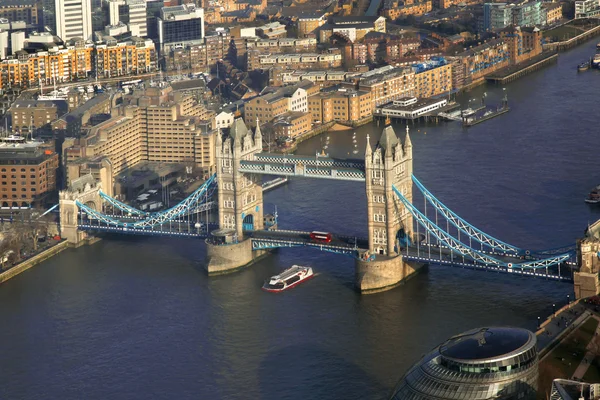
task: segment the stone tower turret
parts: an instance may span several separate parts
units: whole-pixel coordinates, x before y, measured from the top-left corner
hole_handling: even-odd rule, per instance
[[[407,130],[404,145],[400,141],[392,126],[388,124],[384,129],[382,135],[373,150],[368,142],[365,154],[365,166],[368,222],[369,240],[369,250],[374,253],[395,256],[400,252],[400,246],[404,246],[412,240],[413,221],[412,216],[397,198],[392,188],[393,185],[412,203],[412,144]]]
[[[263,201],[261,181],[260,176],[246,173],[239,172],[240,160],[251,160],[255,154],[262,152],[262,138],[259,127],[254,135],[251,130],[247,128],[242,118],[236,118],[232,126],[217,138],[216,145],[217,178],[219,205],[219,225],[221,229],[232,229],[236,231],[239,240],[243,239],[243,231],[248,230],[256,230],[263,229]]]

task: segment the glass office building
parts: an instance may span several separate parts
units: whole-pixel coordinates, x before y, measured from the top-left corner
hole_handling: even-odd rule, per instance
[[[192,4],[180,5],[182,6],[164,7],[161,11],[161,17],[157,19],[158,25],[158,32],[160,47],[164,50],[166,45],[174,45],[183,46],[187,44],[198,42],[204,38],[204,13],[202,8],[197,8]]]
[[[525,329],[502,327],[491,327],[475,329],[453,337],[434,349],[409,370],[394,390],[391,400],[476,400],[493,399],[498,400],[521,399],[535,399],[537,389],[538,371],[538,358],[535,334]]]

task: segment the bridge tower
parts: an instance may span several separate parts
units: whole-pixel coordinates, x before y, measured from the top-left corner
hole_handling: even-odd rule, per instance
[[[67,190],[60,191],[59,196],[60,222],[60,231],[61,237],[65,238],[71,244],[77,246],[82,244],[89,238],[86,232],[78,230],[78,218],[79,208],[75,202],[78,202],[98,211],[102,211],[102,200],[99,193],[101,188],[101,184],[95,180],[91,173],[76,179],[72,182]]]
[[[365,154],[365,168],[369,245],[369,252],[355,260],[355,283],[360,293],[371,293],[384,291],[393,288],[415,273],[423,264],[405,262],[401,254],[400,248],[409,244],[413,239],[413,217],[399,200],[393,190],[394,185],[408,199],[412,202],[412,178],[413,165],[412,145],[409,134],[408,126],[403,145],[388,121],[377,144],[372,149],[368,136]]]
[[[229,131],[222,135],[217,135],[216,148],[217,178],[219,206],[219,225],[221,229],[232,229],[236,231],[239,240],[243,240],[243,231],[259,230],[263,229],[263,196],[260,175],[239,172],[240,160],[252,160],[254,154],[262,152],[262,136],[258,122],[254,135],[247,127],[242,118],[236,118]]]
[[[372,149],[367,135],[367,143],[365,155],[365,169],[367,204],[369,247],[371,253],[390,256],[397,256],[400,251],[400,246],[404,246],[412,240],[413,221],[412,216],[404,206],[397,198],[392,188],[394,185],[412,203],[412,146],[407,125],[404,145],[400,141],[391,125],[387,125],[374,149]]]
[[[600,282],[599,278],[600,266],[600,219],[588,227],[584,238],[579,239],[577,243],[577,258],[579,270],[574,273],[574,292],[577,299],[598,295],[600,292]]]

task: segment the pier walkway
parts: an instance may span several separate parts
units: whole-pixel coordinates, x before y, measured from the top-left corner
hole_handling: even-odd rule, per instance
[[[545,52],[522,63],[504,68],[496,72],[486,76],[486,80],[491,82],[503,84],[511,82],[529,73],[537,70],[557,60],[558,56],[558,52]]]

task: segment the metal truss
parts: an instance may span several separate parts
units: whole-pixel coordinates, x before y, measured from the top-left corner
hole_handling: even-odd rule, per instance
[[[294,164],[267,163],[260,161],[240,161],[239,171],[246,173],[265,174],[272,175],[295,176],[312,178],[357,181],[365,181],[365,171],[355,168],[351,168],[325,165],[321,166]]]
[[[365,165],[363,160],[340,159],[336,159],[328,157],[314,156],[316,157],[307,156],[289,155],[265,153],[259,153],[254,156],[254,160],[269,164],[288,164],[292,165],[301,164],[307,166],[324,166],[334,168],[343,168],[358,169],[364,171]]]
[[[100,190],[99,193],[102,198],[114,207],[118,208],[122,211],[132,215],[146,216],[158,214],[161,212],[146,212],[135,208],[120,201],[113,198]],[[216,180],[217,179],[213,179],[205,198],[211,198],[216,188]],[[197,192],[203,190],[202,186],[189,196],[198,199]],[[200,200],[201,204],[205,200]],[[188,199],[184,199],[183,202],[187,200]],[[198,210],[194,210],[194,212]]]
[[[167,222],[172,221],[183,215],[189,214],[191,210],[195,210],[199,199],[206,193],[216,179],[216,175],[212,175],[206,182],[191,195],[175,206],[167,210],[149,215],[147,218],[131,222],[124,222],[114,218],[110,217],[83,204],[76,200],[76,205],[84,212],[90,216],[108,225],[132,228],[137,228],[148,229],[158,225],[161,225]]]
[[[476,261],[486,264],[503,265],[503,262],[473,249],[459,241],[438,227],[408,201],[394,185],[392,187],[395,193],[408,210],[425,229],[432,234],[441,242],[453,250]]]
[[[317,243],[302,241],[297,241],[281,239],[257,238],[252,238],[252,246],[253,250],[282,248],[285,247],[308,247],[339,254],[349,255],[353,257],[357,256],[358,248],[326,245]]]
[[[499,250],[516,255],[524,252],[522,249],[499,240],[473,226],[456,214],[435,197],[432,193],[428,191],[426,187],[420,183],[416,177],[412,174],[412,179],[415,184],[429,202],[437,210],[455,227],[467,235],[474,240],[495,250]]]
[[[141,229],[122,227],[102,225],[83,224],[79,224],[78,229],[86,231],[95,231],[110,232],[133,235],[154,236],[164,236],[185,237],[204,238],[208,237],[208,233],[204,229],[197,232],[166,231],[162,230]]]
[[[408,201],[395,186],[392,186],[393,190],[401,201],[416,219],[426,230],[432,234],[442,243],[447,246],[452,250],[479,262],[489,265],[503,266],[509,268],[520,268],[533,269],[546,268],[560,263],[571,257],[571,254],[563,254],[543,260],[536,260],[523,263],[510,263],[502,261],[476,250],[468,246],[457,240],[441,229],[430,220]]]
[[[113,198],[105,193],[101,190],[98,192],[102,199],[106,201],[113,206],[129,214],[136,215],[149,215],[150,213],[139,210],[133,207],[119,201]]]

